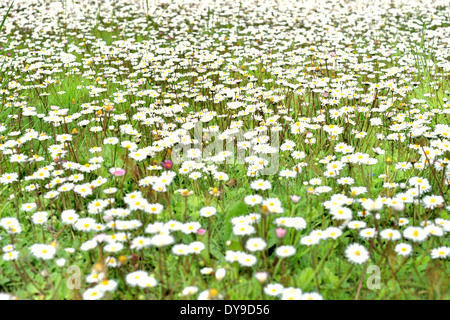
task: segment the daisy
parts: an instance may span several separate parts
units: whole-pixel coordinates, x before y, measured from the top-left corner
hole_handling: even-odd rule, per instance
[[[347,220],[352,218],[352,212],[349,208],[343,207],[335,207],[337,208],[332,208],[330,211],[330,213],[333,217],[333,219],[338,220]]]
[[[261,238],[252,238],[248,239],[245,246],[248,251],[252,252],[261,251],[265,249],[267,245],[265,241]]]
[[[319,237],[311,236],[305,236],[300,239],[300,243],[303,245],[309,246],[314,245],[318,243],[319,243],[320,239]]]
[[[275,252],[278,257],[284,258],[289,257],[295,254],[296,253],[296,249],[293,246],[287,245],[283,246],[281,246],[276,249]]]
[[[89,240],[85,242],[80,246],[80,250],[83,251],[88,251],[93,249],[97,247],[98,243],[97,241],[93,240]]]
[[[391,241],[395,241],[401,239],[401,234],[398,230],[390,229],[385,229],[380,232],[380,237],[383,239]]]
[[[5,253],[4,252],[3,259],[3,260],[8,261],[12,261],[17,260],[18,256],[19,256],[19,252],[14,250],[15,251],[9,251]]]
[[[429,209],[434,209],[439,206],[441,206],[444,204],[444,200],[442,196],[437,196],[434,195],[430,196],[426,196],[422,199],[424,208]]]
[[[84,300],[97,300],[102,299],[104,295],[104,291],[99,288],[96,286],[97,287],[90,288],[85,291],[82,296]]]
[[[18,174],[14,173],[6,173],[1,176],[0,177],[0,182],[3,184],[9,184],[18,180]]]
[[[265,200],[262,203],[263,208],[265,208],[271,213],[283,213],[283,211],[282,204],[280,200],[276,198],[269,198]]]
[[[151,242],[149,238],[143,237],[139,236],[141,237],[137,237],[132,240],[130,248],[133,249],[140,250],[151,245]]]
[[[136,271],[131,273],[126,276],[126,280],[127,284],[133,287],[138,286],[149,277],[148,273],[144,271]]]
[[[400,243],[395,246],[395,249],[394,249],[397,254],[403,256],[409,256],[412,252],[412,246],[408,244],[404,243]]]
[[[369,259],[369,253],[367,249],[363,246],[355,243],[348,245],[345,251],[345,255],[350,262],[357,264],[361,264],[365,262]]]
[[[406,218],[399,218],[398,223],[399,226],[403,226],[409,224],[409,220]]]
[[[244,198],[244,200],[245,204],[250,205],[253,207],[254,206],[261,203],[263,199],[261,196],[257,195],[249,195]]]
[[[302,290],[297,288],[295,288],[289,287],[291,288],[284,288],[282,291],[281,295],[280,300],[300,300],[302,296]]]
[[[74,191],[78,194],[84,198],[92,194],[92,190],[90,184],[84,184],[82,185],[77,185],[74,187]]]
[[[217,209],[213,207],[205,207],[201,209],[200,210],[200,216],[203,217],[210,217],[216,215]]]
[[[343,232],[342,231],[342,230],[336,227],[328,227],[328,228],[324,230],[324,238],[330,238],[334,240],[341,236]]]
[[[189,244],[190,249],[189,249],[193,254],[197,254],[201,253],[201,251],[205,249],[205,246],[203,242],[197,241],[195,241]]]
[[[56,249],[55,247],[51,245],[39,244],[35,244],[30,247],[30,249],[32,254],[37,258],[44,260],[48,260],[53,259],[56,253]]]
[[[375,228],[368,228],[360,230],[359,235],[361,237],[365,239],[369,239],[372,238],[376,235],[376,232]]]
[[[264,293],[271,296],[278,296],[282,294],[284,288],[283,285],[276,283],[270,283],[272,284],[268,284],[265,288],[264,286]]]
[[[433,236],[440,237],[444,235],[444,231],[442,227],[432,224],[428,224],[424,229],[424,231],[428,233],[428,234]]]
[[[233,227],[233,233],[238,236],[243,236],[250,235],[256,232],[256,231],[254,227],[250,225],[245,223],[240,223],[242,224],[238,224]]]
[[[26,212],[30,212],[31,211],[37,207],[36,203],[24,203],[23,205],[22,203],[21,210],[22,210]]]
[[[157,247],[162,247],[167,246],[173,243],[175,240],[172,236],[168,235],[156,235],[151,238],[151,244]]]
[[[427,233],[423,228],[410,226],[411,227],[407,227],[403,232],[403,236],[407,239],[411,240],[415,242],[420,242],[426,239],[428,234]]]
[[[301,297],[300,299],[303,300],[323,300],[323,298],[320,294],[313,292],[309,292],[311,293],[304,293]]]
[[[198,287],[194,286],[187,286],[189,287],[185,287],[182,291],[181,295],[184,296],[189,296],[194,294],[198,292]]]
[[[431,255],[432,259],[436,259],[440,258],[441,259],[445,259],[449,257],[450,253],[450,248],[445,246],[441,246],[441,247],[436,248],[431,251]]]
[[[243,253],[239,256],[239,257],[238,261],[241,266],[246,267],[250,267],[256,264],[257,260],[258,259],[254,256],[249,254]]]
[[[201,228],[201,224],[198,222],[189,222],[191,223],[186,223],[182,225],[181,231],[186,234],[190,234],[195,233]]]
[[[153,214],[160,214],[163,210],[164,209],[163,205],[162,205],[158,203],[154,204],[146,204],[144,208],[144,210],[146,213]]]
[[[259,179],[260,180],[253,181],[250,185],[251,189],[258,190],[267,190],[271,189],[272,186],[270,182],[265,180]]]
[[[177,256],[180,255],[181,255],[185,256],[190,254],[193,253],[192,249],[189,245],[183,244],[177,244],[172,247],[172,253]]]
[[[95,285],[95,289],[98,289],[104,292],[110,292],[114,291],[117,288],[118,284],[115,280],[107,279],[103,279],[105,280],[100,281],[96,287]]]

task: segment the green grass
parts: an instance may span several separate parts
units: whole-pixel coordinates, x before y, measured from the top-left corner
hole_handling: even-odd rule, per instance
[[[364,239],[356,231],[344,226],[338,240],[327,239],[314,246],[301,245],[299,241],[313,231],[342,226],[343,222],[332,218],[324,204],[333,194],[343,194],[354,200],[350,207],[355,220],[363,221],[379,232],[388,228],[405,230],[397,221],[406,216],[414,226],[439,218],[448,221],[448,187],[444,182],[444,172],[429,167],[402,171],[394,168],[398,162],[419,162],[420,153],[407,145],[431,146],[436,137],[423,135],[416,137],[405,136],[410,130],[403,130],[404,141],[380,140],[377,134],[391,135],[390,126],[396,123],[395,116],[405,114],[405,124],[414,121],[413,109],[430,120],[426,124],[431,132],[440,124],[449,124],[445,99],[449,98],[448,71],[427,64],[437,59],[433,44],[444,42],[421,33],[420,41],[413,40],[402,50],[389,41],[391,35],[383,27],[376,39],[394,52],[383,68],[373,62],[366,62],[382,73],[370,78],[354,69],[354,63],[344,59],[339,70],[319,56],[332,50],[332,46],[298,43],[287,38],[269,54],[265,48],[259,64],[254,55],[243,56],[242,47],[251,48],[270,43],[270,37],[256,43],[247,29],[239,27],[236,41],[221,40],[220,36],[230,37],[235,26],[231,23],[200,27],[179,22],[191,30],[172,39],[161,28],[178,29],[169,25],[167,14],[179,10],[176,6],[163,8],[159,17],[147,16],[141,31],[159,31],[146,37],[132,24],[137,15],[107,17],[97,14],[87,33],[69,29],[60,15],[59,30],[42,34],[44,38],[55,35],[58,42],[66,38],[67,45],[74,44],[86,52],[72,52],[80,66],[59,66],[60,71],[25,82],[26,77],[37,73],[26,69],[26,58],[39,56],[26,50],[28,40],[35,41],[25,30],[17,28],[22,37],[16,48],[1,53],[4,61],[20,61],[20,66],[11,66],[2,73],[1,88],[11,92],[1,95],[0,122],[5,124],[0,143],[21,139],[30,128],[51,138],[44,141],[30,140],[15,148],[17,152],[31,157],[36,154],[44,158],[42,162],[18,164],[10,161],[10,153],[0,154],[0,175],[19,172],[20,182],[0,185],[0,218],[18,217],[23,232],[13,235],[0,228],[1,247],[14,244],[20,256],[15,262],[0,258],[0,290],[21,299],[80,299],[91,286],[86,277],[107,269],[108,279],[117,281],[118,288],[104,295],[106,299],[190,299],[198,296],[181,297],[181,292],[188,286],[197,286],[200,292],[214,288],[226,299],[273,299],[262,291],[269,282],[301,289],[303,293],[317,292],[325,299],[449,299],[447,259],[431,259],[432,249],[449,245],[447,232],[441,237],[428,236],[424,242],[415,243],[404,237],[395,243],[380,238]],[[219,126],[221,132],[230,128],[231,121],[241,120],[246,133],[264,125],[269,116],[279,114],[281,144],[289,139],[296,143],[295,150],[305,152],[305,159],[295,161],[289,151],[280,151],[279,169],[293,169],[300,161],[307,164],[296,177],[288,180],[275,175],[258,177],[271,182],[272,189],[264,191],[251,190],[250,185],[255,178],[247,176],[248,164],[214,164],[237,183],[228,185],[203,172],[204,179],[195,180],[179,173],[181,166],[176,164],[171,170],[177,174],[165,193],[155,193],[152,188],[139,186],[138,181],[148,176],[160,177],[161,171],[150,171],[147,167],[170,159],[170,147],[141,161],[131,160],[127,149],[102,143],[106,137],[137,143],[139,150],[152,145],[164,136],[163,130],[174,132],[202,110],[204,114],[212,110],[224,118],[215,116],[206,124]],[[159,203],[165,207],[159,215],[151,215],[141,210],[132,211],[128,217],[119,220],[139,220],[143,226],[130,232],[123,249],[116,253],[105,253],[105,242],[90,251],[82,251],[80,246],[100,233],[118,234],[113,226],[101,231],[82,232],[62,222],[61,211],[73,209],[83,218],[94,218],[99,225],[108,226],[106,216],[88,213],[88,203],[100,199],[115,199],[107,208],[128,208],[123,197],[138,190],[150,204]],[[94,157],[103,157],[104,161],[99,169],[84,174],[84,182],[92,182],[99,176],[107,178],[107,182],[85,198],[73,191],[61,193],[55,201],[44,198],[45,193],[60,186],[47,186],[54,177],[34,181],[25,179],[44,166],[53,165],[55,170],[63,169],[48,149],[60,134],[71,134],[73,139],[64,147],[67,152],[63,159],[84,165]],[[136,68],[146,52],[155,53],[157,48],[173,48],[188,34],[200,40],[204,37],[225,48],[220,54],[243,58],[234,64],[226,60],[218,69],[213,69],[213,63],[189,56],[200,48],[193,45],[175,56],[193,61],[186,69],[174,62],[176,68],[160,81],[157,69],[170,68],[170,63],[148,62],[144,70]],[[160,248],[153,246],[140,250],[129,248],[135,237],[152,237],[144,231],[149,223],[170,221],[199,222],[206,231],[204,235],[172,232],[176,244],[202,241],[206,246],[200,255],[177,256],[171,253],[171,246]],[[387,205],[371,215],[360,217],[356,214],[365,210],[360,202],[365,199],[390,198],[405,191],[399,185],[416,176],[428,179],[431,189],[426,195],[442,196],[446,204],[435,209],[426,209],[422,203],[409,203],[399,212]],[[202,95],[212,98],[216,93],[190,73],[201,66],[208,65],[208,71],[219,71],[231,80],[243,80],[229,86],[217,75],[211,74],[206,78],[216,86],[240,87],[249,105],[258,102],[267,109],[234,118],[238,111],[226,108],[226,100],[216,103],[179,95],[197,88]],[[355,179],[354,186],[367,187],[367,193],[352,196],[350,189],[325,176],[327,166],[320,161],[331,155],[342,161],[344,156],[333,149],[341,141],[377,160],[375,165],[346,164],[337,175]],[[283,78],[291,85],[324,77],[337,80],[346,75],[350,76],[362,98],[347,97],[328,107],[321,100],[322,93],[306,86],[301,94],[276,81]],[[375,87],[369,88],[363,83],[381,83],[380,77],[386,69],[403,66],[397,62],[411,52],[414,60],[405,71],[389,77],[399,87],[413,88],[403,94],[385,87],[378,90],[376,102],[365,104],[362,100],[375,96]],[[80,117],[72,122],[53,127],[44,117],[22,116],[26,109],[11,105],[21,101],[47,117],[54,105]],[[310,129],[316,142],[308,145],[304,135],[292,135],[289,126],[303,116],[311,120],[323,113],[326,117],[317,130]],[[252,213],[262,214],[254,235],[238,236],[233,231],[231,220]],[[269,215],[263,205],[249,206],[244,203],[244,197],[251,194],[280,199],[283,213]],[[298,231],[288,227],[285,238],[277,238],[274,222],[279,217],[302,217],[306,222],[306,228]],[[158,281],[157,286],[146,289],[134,287],[126,280],[127,274],[143,269]],[[345,257],[345,250],[351,243],[359,243],[369,251],[369,259],[355,266]],[[171,103],[190,103],[175,118],[162,114],[158,101],[177,93]],[[46,261],[37,258],[29,251],[33,243],[54,244],[58,250],[54,259]],[[247,252],[257,257],[255,265],[248,267],[226,261],[226,250]],[[106,99],[113,101],[117,92],[126,92],[133,88],[138,92],[161,89],[158,97],[127,94],[125,103],[115,102],[113,110],[108,110]],[[373,45],[375,38],[361,34],[341,46],[352,52]],[[80,267],[82,272],[81,289],[72,291],[67,284],[68,268],[71,264]],[[126,48],[111,54],[102,54],[95,40],[102,39],[107,48],[119,49],[119,41],[129,38],[134,34],[136,47]],[[345,116],[333,120],[327,111],[344,107],[368,107],[368,112],[354,110],[351,125]],[[246,240],[258,236],[268,244],[265,250],[253,254],[245,248]],[[419,34],[407,27],[406,22],[419,13],[406,11],[398,21],[397,33]],[[312,178],[319,178],[331,191],[320,195],[308,193]],[[368,286],[372,274],[366,270],[373,264],[380,269],[380,288],[371,290]],[[24,85],[40,85],[50,78],[57,81],[41,88],[7,89],[12,78]],[[140,107],[160,123],[147,126],[134,117]],[[399,256],[393,249],[399,242],[412,244],[414,252],[408,257]],[[34,224],[31,217],[36,210],[49,212],[48,226]],[[274,251],[282,245],[292,245],[296,250],[295,256],[281,259]],[[205,267],[228,270],[221,281],[199,271]],[[279,61],[286,62],[281,69],[299,68],[294,78],[286,78],[274,68]],[[344,132],[334,139],[323,129],[324,124],[342,127]],[[218,214],[211,218],[200,217],[200,210],[207,206],[215,207]],[[121,124],[128,124],[139,131],[139,135],[130,135],[119,131]],[[125,177],[113,177],[107,170],[112,167],[126,168]],[[105,267],[106,255],[123,261],[116,267]],[[397,98],[384,112],[370,111],[392,98]],[[268,271],[267,283],[259,283],[254,274],[261,271]],[[90,85],[107,90],[93,97],[86,88]],[[20,209],[24,203],[36,203],[38,208],[30,213]],[[108,67],[116,68],[115,79],[103,77]],[[243,90],[251,82],[261,90],[258,94]],[[376,116],[383,120],[379,127],[371,126],[369,119]],[[193,190],[194,194],[186,198],[177,193],[178,189]],[[110,196],[101,191],[116,186],[119,192]],[[40,185],[38,190],[29,192],[23,189],[33,183]],[[252,19],[246,9],[236,21]],[[160,40],[161,44],[153,48],[144,41]],[[61,177],[67,178],[79,171],[65,170]],[[113,121],[111,116],[124,114],[126,120]],[[49,59],[44,70],[52,70],[55,62]],[[292,203],[289,195],[300,195],[300,202]],[[290,59],[290,55],[304,57],[304,63]],[[393,189],[382,187],[386,182],[398,183]],[[450,154],[446,149],[437,158],[448,159]],[[372,53],[356,56],[359,64]],[[303,51],[312,46],[316,54],[308,55]],[[378,156],[372,149],[379,147],[386,152]],[[63,267],[57,266],[56,259],[67,259]],[[137,61],[130,61],[129,57],[140,50]],[[171,85],[187,82],[186,90]],[[275,104],[269,97],[286,96]],[[448,8],[434,10],[436,15],[448,12]],[[210,193],[216,187],[221,197],[213,197]],[[365,138],[357,139],[355,133],[367,132]],[[93,154],[88,150],[100,146],[101,152]],[[426,103],[412,104],[413,99],[424,99]],[[83,120],[91,121],[85,127],[77,124]],[[97,133],[89,131],[95,126],[103,128]],[[210,53],[216,49],[211,45],[203,50]],[[174,124],[174,128],[164,129],[162,124]],[[112,32],[101,31],[101,27],[112,27]],[[74,254],[67,253],[64,248],[75,248]],[[115,7],[114,13],[126,12],[120,7]],[[187,133],[194,138],[194,129],[188,129]],[[208,11],[208,16],[216,16],[216,11]],[[325,92],[337,89],[328,85]],[[250,76],[258,78],[256,82],[249,81]],[[9,134],[20,130],[18,137]],[[9,44],[14,36],[7,34]],[[91,69],[92,75],[82,74]],[[381,219],[373,218],[378,212]]]

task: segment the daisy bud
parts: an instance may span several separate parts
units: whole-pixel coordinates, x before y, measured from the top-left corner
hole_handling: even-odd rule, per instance
[[[391,158],[389,157],[388,156],[385,162],[387,165],[391,165],[393,162]]]
[[[285,229],[281,228],[276,228],[275,232],[277,237],[277,238],[281,239],[285,237],[287,232]]]
[[[217,270],[215,274],[215,278],[220,281],[224,278],[226,274],[226,270],[223,268],[221,268]]]
[[[113,176],[118,177],[125,175],[126,171],[125,169],[117,168],[110,168],[109,171]]]
[[[212,288],[209,292],[209,297],[213,299],[216,298],[217,298],[218,294],[218,290],[216,288]]]
[[[166,160],[162,162],[162,166],[167,170],[171,170],[173,166],[173,164],[171,160]]]
[[[109,215],[105,215],[104,214],[103,219],[105,222],[109,222],[113,220],[113,217]]]
[[[45,278],[46,278],[50,275],[48,271],[45,269],[41,271],[41,276]]]
[[[401,189],[405,189],[406,187],[406,183],[400,183],[400,187]]]
[[[128,259],[126,256],[123,255],[119,257],[119,261],[122,265],[126,263]]]
[[[404,203],[400,202],[396,203],[393,207],[394,210],[398,212],[400,212],[404,211],[405,207]]]
[[[201,229],[201,228],[197,230],[197,234],[200,235],[204,235],[206,233],[206,229]]]
[[[264,214],[265,215],[269,213],[268,207],[267,205],[263,205],[261,208],[261,214]]]
[[[256,272],[258,273],[254,273],[256,274],[254,275],[257,280],[261,283],[267,282],[266,281],[268,277],[268,273],[266,272]]]
[[[60,259],[59,259],[55,261],[58,267],[63,267],[65,265],[66,261],[66,259],[62,258]]]
[[[107,235],[103,233],[104,234],[101,234],[95,235],[93,239],[97,241],[98,243],[102,243],[106,241],[107,241]]]
[[[73,135],[77,135],[79,133],[77,129],[75,128],[74,128],[71,133]]]
[[[291,201],[295,204],[299,202],[301,198],[300,196],[296,195],[291,195],[290,197]]]

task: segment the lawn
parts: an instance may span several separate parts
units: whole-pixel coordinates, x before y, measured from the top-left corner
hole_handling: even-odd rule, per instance
[[[450,2],[442,0],[317,1],[147,0],[20,0],[4,1],[0,5],[0,87],[0,299],[29,300],[67,299],[212,300],[355,300],[450,300],[449,282],[450,180]]]

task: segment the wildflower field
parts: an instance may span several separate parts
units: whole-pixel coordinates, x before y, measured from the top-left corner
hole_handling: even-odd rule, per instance
[[[449,274],[450,189],[450,3],[446,0],[277,0],[157,0],[17,0],[0,2],[0,299],[185,299],[323,300],[346,299],[450,299]]]

